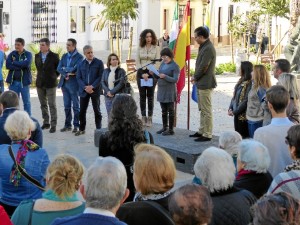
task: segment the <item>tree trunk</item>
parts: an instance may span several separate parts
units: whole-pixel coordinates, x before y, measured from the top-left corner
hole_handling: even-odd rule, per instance
[[[109,24],[109,36],[110,48],[110,52],[113,53],[114,52],[114,48],[113,39],[112,26],[110,22]]]
[[[117,54],[119,57],[120,62],[122,62],[122,59],[120,47],[120,24],[117,24],[117,28],[116,26],[117,32],[116,31],[117,36],[116,34],[117,44]]]
[[[232,61],[231,59],[232,64],[234,64],[234,54],[233,45],[233,41],[232,32],[230,32],[229,36],[230,34],[230,38],[231,52],[231,57]]]
[[[129,46],[128,59],[131,59],[132,49],[133,34],[133,27],[130,27],[130,35],[129,39],[130,37],[129,42]]]

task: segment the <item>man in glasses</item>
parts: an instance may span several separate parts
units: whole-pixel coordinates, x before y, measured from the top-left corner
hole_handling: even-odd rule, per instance
[[[74,115],[73,124],[74,128],[72,132],[75,133],[79,131],[79,110],[80,112],[79,103],[79,90],[77,81],[76,77],[78,64],[83,61],[83,56],[77,51],[76,47],[77,43],[75,39],[69,38],[66,45],[67,51],[62,57],[59,63],[57,70],[61,75],[59,83],[57,88],[62,88],[64,105],[65,113],[65,122],[64,127],[59,131],[64,132],[72,130],[72,118],[71,107],[73,107],[73,111]]]
[[[257,129],[254,134],[254,139],[262,143],[268,148],[271,160],[269,171],[273,178],[278,174],[283,171],[286,166],[292,163],[292,160],[286,144],[285,143],[285,139],[287,132],[290,127],[294,125],[288,118],[286,114],[286,109],[289,102],[290,97],[288,92],[283,86],[279,85],[275,85],[268,89],[266,95],[267,104],[272,116],[271,124]]]

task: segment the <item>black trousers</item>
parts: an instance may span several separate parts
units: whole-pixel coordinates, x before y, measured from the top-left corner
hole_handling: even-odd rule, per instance
[[[160,103],[162,111],[162,117],[163,127],[166,128],[169,124],[169,129],[172,130],[173,130],[174,124],[174,115],[175,117],[174,111],[175,113],[174,107],[175,103],[173,102],[170,102],[166,103]]]
[[[234,123],[235,131],[236,131],[241,134],[241,135],[243,139],[251,137],[249,135],[248,125],[247,120],[240,120],[239,121],[238,116],[234,116]]]
[[[100,109],[100,94],[92,93],[94,94],[88,94],[84,97],[80,97],[80,110],[79,117],[80,123],[79,130],[84,131],[86,127],[86,114],[89,103],[91,97],[93,109],[95,117],[95,121],[96,129],[100,129],[101,127],[102,117]]]
[[[146,103],[148,99],[148,116],[152,116],[153,115],[154,101],[154,96],[156,84],[156,79],[151,75],[150,75],[148,70],[145,70],[139,69],[137,73],[137,82],[139,91],[140,101],[140,107],[142,116],[147,116],[146,113]],[[149,78],[153,78],[153,86],[151,87],[147,87],[143,86],[142,88],[140,80],[142,76],[143,73],[147,73],[149,74]]]

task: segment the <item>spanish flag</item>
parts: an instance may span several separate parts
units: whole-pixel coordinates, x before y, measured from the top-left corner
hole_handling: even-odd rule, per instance
[[[184,12],[185,12],[181,27],[179,32],[178,35],[174,52],[175,56],[174,58],[175,62],[179,65],[181,72],[180,70],[180,75],[179,79],[177,83],[177,103],[181,102],[180,101],[180,96],[183,89],[185,85],[186,62],[186,61],[190,60],[190,1],[188,1]]]

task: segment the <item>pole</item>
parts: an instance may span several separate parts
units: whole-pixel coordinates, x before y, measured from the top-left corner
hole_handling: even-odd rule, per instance
[[[187,114],[187,130],[191,129],[190,128],[190,57],[188,60],[187,76],[188,80],[188,99],[187,103],[188,101]],[[190,45],[191,43],[191,20],[189,20],[190,24],[189,23],[190,33],[189,31],[190,35],[189,39],[190,41]],[[188,0],[188,3],[190,3],[190,0]],[[189,50],[190,52],[190,47]]]

